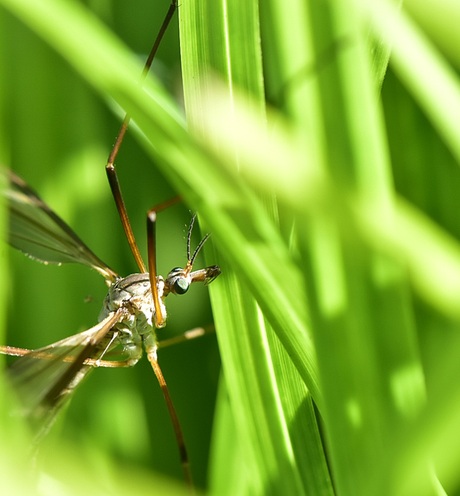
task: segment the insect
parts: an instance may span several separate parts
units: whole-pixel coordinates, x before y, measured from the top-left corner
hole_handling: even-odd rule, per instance
[[[132,252],[140,272],[122,278],[94,254],[72,230],[40,197],[26,182],[12,172],[8,174],[9,185],[6,190],[10,214],[10,243],[31,257],[47,263],[61,263],[76,262],[93,268],[103,276],[109,288],[99,318],[99,323],[87,330],[37,350],[29,350],[7,346],[1,347],[0,352],[21,357],[13,365],[10,371],[11,380],[15,388],[24,399],[22,413],[30,419],[36,428],[38,438],[45,434],[50,427],[58,411],[88,372],[96,367],[130,367],[139,360],[144,349],[162,389],[171,417],[180,451],[185,477],[191,485],[191,477],[181,428],[160,367],[157,358],[158,345],[155,330],[164,327],[166,320],[165,298],[171,293],[179,295],[186,293],[190,285],[196,282],[211,283],[221,272],[216,265],[196,270],[194,264],[197,256],[209,235],[205,235],[192,253],[191,240],[195,217],[191,221],[187,235],[186,266],[173,268],[165,278],[157,274],[156,259],[156,239],[155,230],[157,213],[176,201],[165,203],[149,211],[147,223],[148,229],[148,266],[144,264],[132,232],[114,165],[115,160],[129,122],[126,116],[109,158],[106,169],[115,202]],[[146,65],[148,69],[176,6],[173,1]]]

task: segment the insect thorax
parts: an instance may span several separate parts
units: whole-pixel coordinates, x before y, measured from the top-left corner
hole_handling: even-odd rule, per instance
[[[103,319],[113,312],[123,309],[123,318],[115,325],[116,330],[126,333],[125,340],[129,335],[135,343],[140,343],[141,337],[150,334],[155,334],[155,329],[153,324],[154,310],[149,274],[144,273],[142,274],[132,274],[124,278],[117,280],[109,289],[104,301],[102,309],[99,316],[99,320]],[[157,287],[162,309],[163,316],[166,316],[166,309],[163,302],[164,280],[160,275],[157,279]]]

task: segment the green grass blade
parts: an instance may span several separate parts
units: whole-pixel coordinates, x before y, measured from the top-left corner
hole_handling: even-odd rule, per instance
[[[286,314],[293,321],[300,312],[287,308],[292,305],[284,299],[286,289],[282,287],[288,270],[278,280],[278,288],[271,283],[269,292],[259,290],[268,287],[267,281],[257,280],[274,266],[282,270],[290,258],[286,252],[277,263],[274,259],[279,248],[268,253],[262,244],[258,250],[237,232],[244,226],[246,236],[258,228],[249,217],[271,229],[270,213],[276,205],[267,196],[263,199],[244,188],[234,174],[226,185],[235,188],[235,202],[223,205],[227,217],[221,225],[231,241],[224,256],[243,263],[238,273],[250,284],[252,291],[232,273],[232,266],[223,259],[222,266],[226,275],[221,285],[214,288],[212,301],[216,314],[216,324],[232,414],[231,425],[221,419],[219,430],[214,433],[224,443],[215,445],[216,458],[213,462],[213,488],[216,493],[264,492],[302,494],[317,490],[324,482],[325,465],[313,410],[300,423],[293,422],[301,404],[311,404],[306,389],[295,369],[287,371],[283,364],[284,350],[270,343],[277,340],[265,321],[251,294],[255,289],[258,299],[266,310],[274,307],[273,296],[285,301],[274,321],[280,330],[296,328],[286,325]],[[181,11],[181,32],[185,101],[188,119],[193,129],[200,129],[207,109],[203,105],[206,88],[213,88],[213,78],[220,76],[226,89],[222,95],[228,102],[228,109],[233,106],[234,92],[244,90],[251,95],[262,119],[264,114],[264,97],[261,86],[262,75],[258,20],[255,3],[239,2],[222,2],[214,5],[189,2]],[[302,455],[305,445],[310,445],[317,474],[324,473],[316,479],[306,476],[315,472]],[[232,439],[220,432],[231,428],[232,423],[239,435]],[[266,242],[283,246],[275,230]],[[310,424],[317,437],[309,438],[301,429]],[[284,387],[276,382],[283,372],[290,387]],[[235,148],[231,154],[237,163],[239,150]],[[221,472],[221,466],[233,466],[233,470]]]

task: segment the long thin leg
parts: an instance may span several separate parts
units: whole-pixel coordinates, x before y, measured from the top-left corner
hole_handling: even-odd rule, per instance
[[[126,114],[112,150],[107,161],[106,170],[109,182],[128,242],[137,264],[141,272],[147,272],[141,256],[131,227],[114,164],[130,120],[130,116]],[[148,357],[163,393],[173,426],[180,454],[180,458],[185,480],[192,492],[194,487],[182,430],[165,380],[156,357],[156,346],[152,345],[148,349]],[[147,219],[148,245],[148,265],[151,288],[155,311],[155,327],[161,327],[165,325],[166,315],[163,314],[157,283],[156,252],[156,213],[179,200],[178,197],[148,212]],[[177,7],[177,0],[172,0],[171,4],[153,46],[144,68],[142,79],[146,76],[165,32]],[[111,361],[105,364],[110,367]]]
[[[23,356],[27,355],[33,351],[34,350],[22,348],[4,345],[0,345],[0,354],[2,354],[12,356]],[[54,358],[53,357],[50,353],[50,358]]]
[[[155,327],[160,328],[164,327],[166,320],[166,316],[163,311],[158,290],[157,277],[157,271],[156,240],[156,223],[157,213],[180,201],[180,197],[177,196],[150,209],[147,214],[147,231],[148,253],[148,265],[149,277],[152,290],[152,295],[155,312]]]
[[[112,368],[131,367],[137,363],[138,359],[134,359],[130,358],[125,360],[117,360],[117,361],[97,359],[88,358],[83,360],[83,364],[95,367]],[[2,345],[0,348],[0,354],[12,356],[22,357],[34,352],[34,350],[23,348]],[[194,334],[182,339],[177,339],[178,343],[195,337],[199,337],[205,334],[205,331],[198,328],[187,331],[186,335],[191,332]],[[55,360],[56,358],[55,354],[43,352],[43,353],[37,356],[36,352],[34,358],[46,360]],[[76,357],[66,357],[61,360],[64,362],[76,362]],[[169,346],[170,344],[174,344],[173,342],[169,343],[170,340],[166,340],[165,346]],[[171,338],[171,340],[175,340],[177,338]]]
[[[166,316],[163,311],[158,290],[157,279],[156,252],[156,211],[152,212],[148,212],[147,219],[147,230],[148,252],[148,266],[149,276],[155,312],[154,319],[154,324],[157,329],[165,326]]]
[[[201,327],[197,327],[189,330],[177,336],[171,338],[163,339],[158,342],[158,348],[161,349],[171,346],[179,344],[199,338],[200,338],[209,334],[215,334],[215,328],[213,324],[209,324],[209,325]]]
[[[137,245],[127,212],[114,164],[126,132],[130,121],[130,116],[126,114],[106,164],[106,171],[109,183],[116,205],[129,245],[140,271],[145,274],[146,268]],[[177,8],[177,0],[173,0],[170,6],[144,66],[141,81],[145,79],[163,37]]]
[[[166,382],[156,357],[156,351],[151,350],[146,353],[156,376],[162,391],[169,413],[172,422],[177,444],[179,449],[179,454],[185,480],[192,493],[194,493],[194,486],[191,472],[190,465],[183,434],[178,417],[171,398]]]
[[[210,325],[190,329],[175,337],[163,339],[158,342],[158,348],[161,349],[183,343],[215,333],[215,328],[213,324],[208,324]],[[110,368],[131,367],[137,363],[138,358],[133,359],[129,358],[125,360],[117,360],[93,359],[89,358],[84,361],[84,364],[96,367]],[[4,345],[0,345],[0,354],[19,357],[28,355],[35,350]],[[52,360],[56,358],[54,354],[42,352],[43,354],[36,358]],[[62,360],[72,362],[76,360],[73,356],[69,358],[65,358]]]

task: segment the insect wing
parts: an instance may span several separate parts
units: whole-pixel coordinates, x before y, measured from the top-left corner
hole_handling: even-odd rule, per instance
[[[64,263],[80,263],[91,267],[101,273],[106,280],[114,281],[117,276],[109,267],[96,256],[74,232],[22,179],[12,172],[1,173],[7,176],[7,185],[4,194],[8,202],[9,216],[9,243],[14,247],[32,258],[42,262],[59,264]]]
[[[84,363],[87,358],[98,359],[104,352],[106,343],[112,328],[120,319],[120,314],[114,312],[95,326],[87,330],[64,339],[45,347],[33,351],[18,359],[8,370],[12,386],[20,400],[21,408],[20,415],[31,421],[33,428],[37,430],[38,437],[46,433],[54,420],[56,414],[76,387],[93,367]]]

